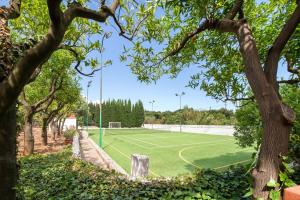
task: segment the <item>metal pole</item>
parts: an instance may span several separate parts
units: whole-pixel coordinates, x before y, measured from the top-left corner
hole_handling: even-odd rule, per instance
[[[103,37],[102,37],[100,53],[100,68],[101,66],[100,75],[100,102],[99,106],[100,108],[99,125],[99,145],[101,149],[103,147],[102,142],[103,144],[103,137],[102,120],[102,96],[103,80],[103,64],[102,60],[103,56],[103,45],[105,37],[107,40],[110,37],[111,33],[107,32],[105,33],[104,33]]]
[[[180,115],[180,134],[182,131],[182,112]],[[180,113],[181,111],[181,99],[182,95],[180,95]]]
[[[86,120],[86,130],[88,133],[88,115],[89,111],[88,98],[88,84],[87,87],[87,95],[86,99],[87,105]]]
[[[184,94],[185,96],[185,94],[183,91],[181,94],[177,94],[176,92],[175,96],[179,96],[180,104],[180,108],[179,112],[181,112],[181,99]],[[180,134],[182,131],[182,113],[180,113]]]
[[[88,117],[89,113],[89,109],[88,96],[88,92],[90,85],[92,81],[89,81],[87,85],[87,109],[86,124],[86,130],[88,133],[88,127],[89,115]]]
[[[153,100],[148,103],[152,104],[152,114],[153,112],[153,105],[155,101],[156,100]],[[152,130],[153,128],[153,120],[152,122]]]
[[[99,121],[100,125],[99,123],[100,128],[99,126],[100,129],[99,132],[100,130],[99,135],[99,145],[101,149],[102,147],[102,138],[103,134],[102,127],[102,83],[103,85],[102,74],[103,70],[102,63],[102,50],[101,52],[100,63],[101,67],[100,65],[101,69],[100,74],[100,106],[99,104],[100,108],[100,114]],[[102,46],[103,44],[103,38],[102,40]]]
[[[152,114],[153,112],[153,103],[155,102],[152,102]],[[152,122],[152,130],[153,128],[153,120]]]

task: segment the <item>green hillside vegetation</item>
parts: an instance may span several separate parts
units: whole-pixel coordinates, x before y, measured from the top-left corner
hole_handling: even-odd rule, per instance
[[[235,115],[233,111],[222,108],[217,110],[197,110],[192,108],[186,107],[185,107],[181,110],[177,110],[173,112],[169,111],[162,112],[158,112],[146,111],[145,114],[145,123],[148,124],[179,124],[180,122],[180,117],[182,117],[182,124],[191,125],[233,125],[235,122]]]

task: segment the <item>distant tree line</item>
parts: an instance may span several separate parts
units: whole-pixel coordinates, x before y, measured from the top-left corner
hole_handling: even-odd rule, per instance
[[[122,127],[141,127],[145,120],[143,103],[139,100],[134,104],[131,103],[131,100],[123,100],[120,99],[116,100],[109,100],[102,103],[102,127],[108,127],[110,122],[121,122]],[[89,120],[88,124],[91,126],[99,126],[100,116],[100,108],[98,103],[89,103]],[[86,123],[86,112],[83,111],[79,113],[82,115],[80,119],[84,119],[84,126]]]
[[[215,110],[197,110],[186,106],[183,109],[172,112],[171,111],[159,112],[146,111],[145,114],[145,124],[152,124],[150,123],[159,124],[178,124],[180,123],[180,119],[182,116],[182,124],[191,125],[233,125],[235,122],[235,115],[233,111],[223,108]]]

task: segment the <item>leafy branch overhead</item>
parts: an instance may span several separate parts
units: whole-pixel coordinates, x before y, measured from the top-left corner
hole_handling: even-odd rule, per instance
[[[276,80],[277,69],[279,60],[287,61],[286,56],[293,61],[293,68],[289,67],[288,73],[298,71],[300,65],[299,54],[299,42],[300,30],[298,26],[300,16],[299,5],[295,3],[288,3],[284,1],[271,1],[257,4],[254,0],[245,2],[241,0],[231,1],[196,1],[192,0],[182,1],[173,0],[171,1],[156,1],[156,6],[150,3],[148,7],[152,10],[152,14],[144,22],[134,46],[124,52],[132,61],[129,65],[142,81],[155,81],[164,74],[168,74],[172,77],[176,77],[181,70],[188,66],[197,67],[199,72],[192,77],[189,86],[202,88],[210,95],[220,100],[233,99],[243,99],[247,94],[245,88],[249,86],[245,76],[245,65],[240,52],[239,43],[237,35],[238,28],[247,23],[251,25],[253,34],[257,44],[261,63],[265,63],[263,67],[267,78],[272,84],[283,83],[299,83],[299,74],[292,73],[289,80]],[[161,47],[154,49],[151,44],[158,43]],[[275,40],[270,41],[270,34]]]

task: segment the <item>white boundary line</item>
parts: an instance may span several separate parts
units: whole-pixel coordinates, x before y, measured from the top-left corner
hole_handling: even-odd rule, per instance
[[[185,162],[199,169],[201,169],[203,168],[199,166],[194,164],[183,157],[182,154],[185,150],[195,147],[193,146],[188,146],[190,147],[186,147],[180,150],[178,153],[179,158]],[[248,160],[244,160],[240,161],[225,165],[219,167],[211,168],[212,169],[219,169],[231,166],[232,165],[234,165],[250,161],[253,159],[246,159]],[[249,148],[243,150],[237,151],[227,152],[230,153],[236,153],[246,151],[251,149]],[[215,144],[213,144],[208,145],[211,146]]]

